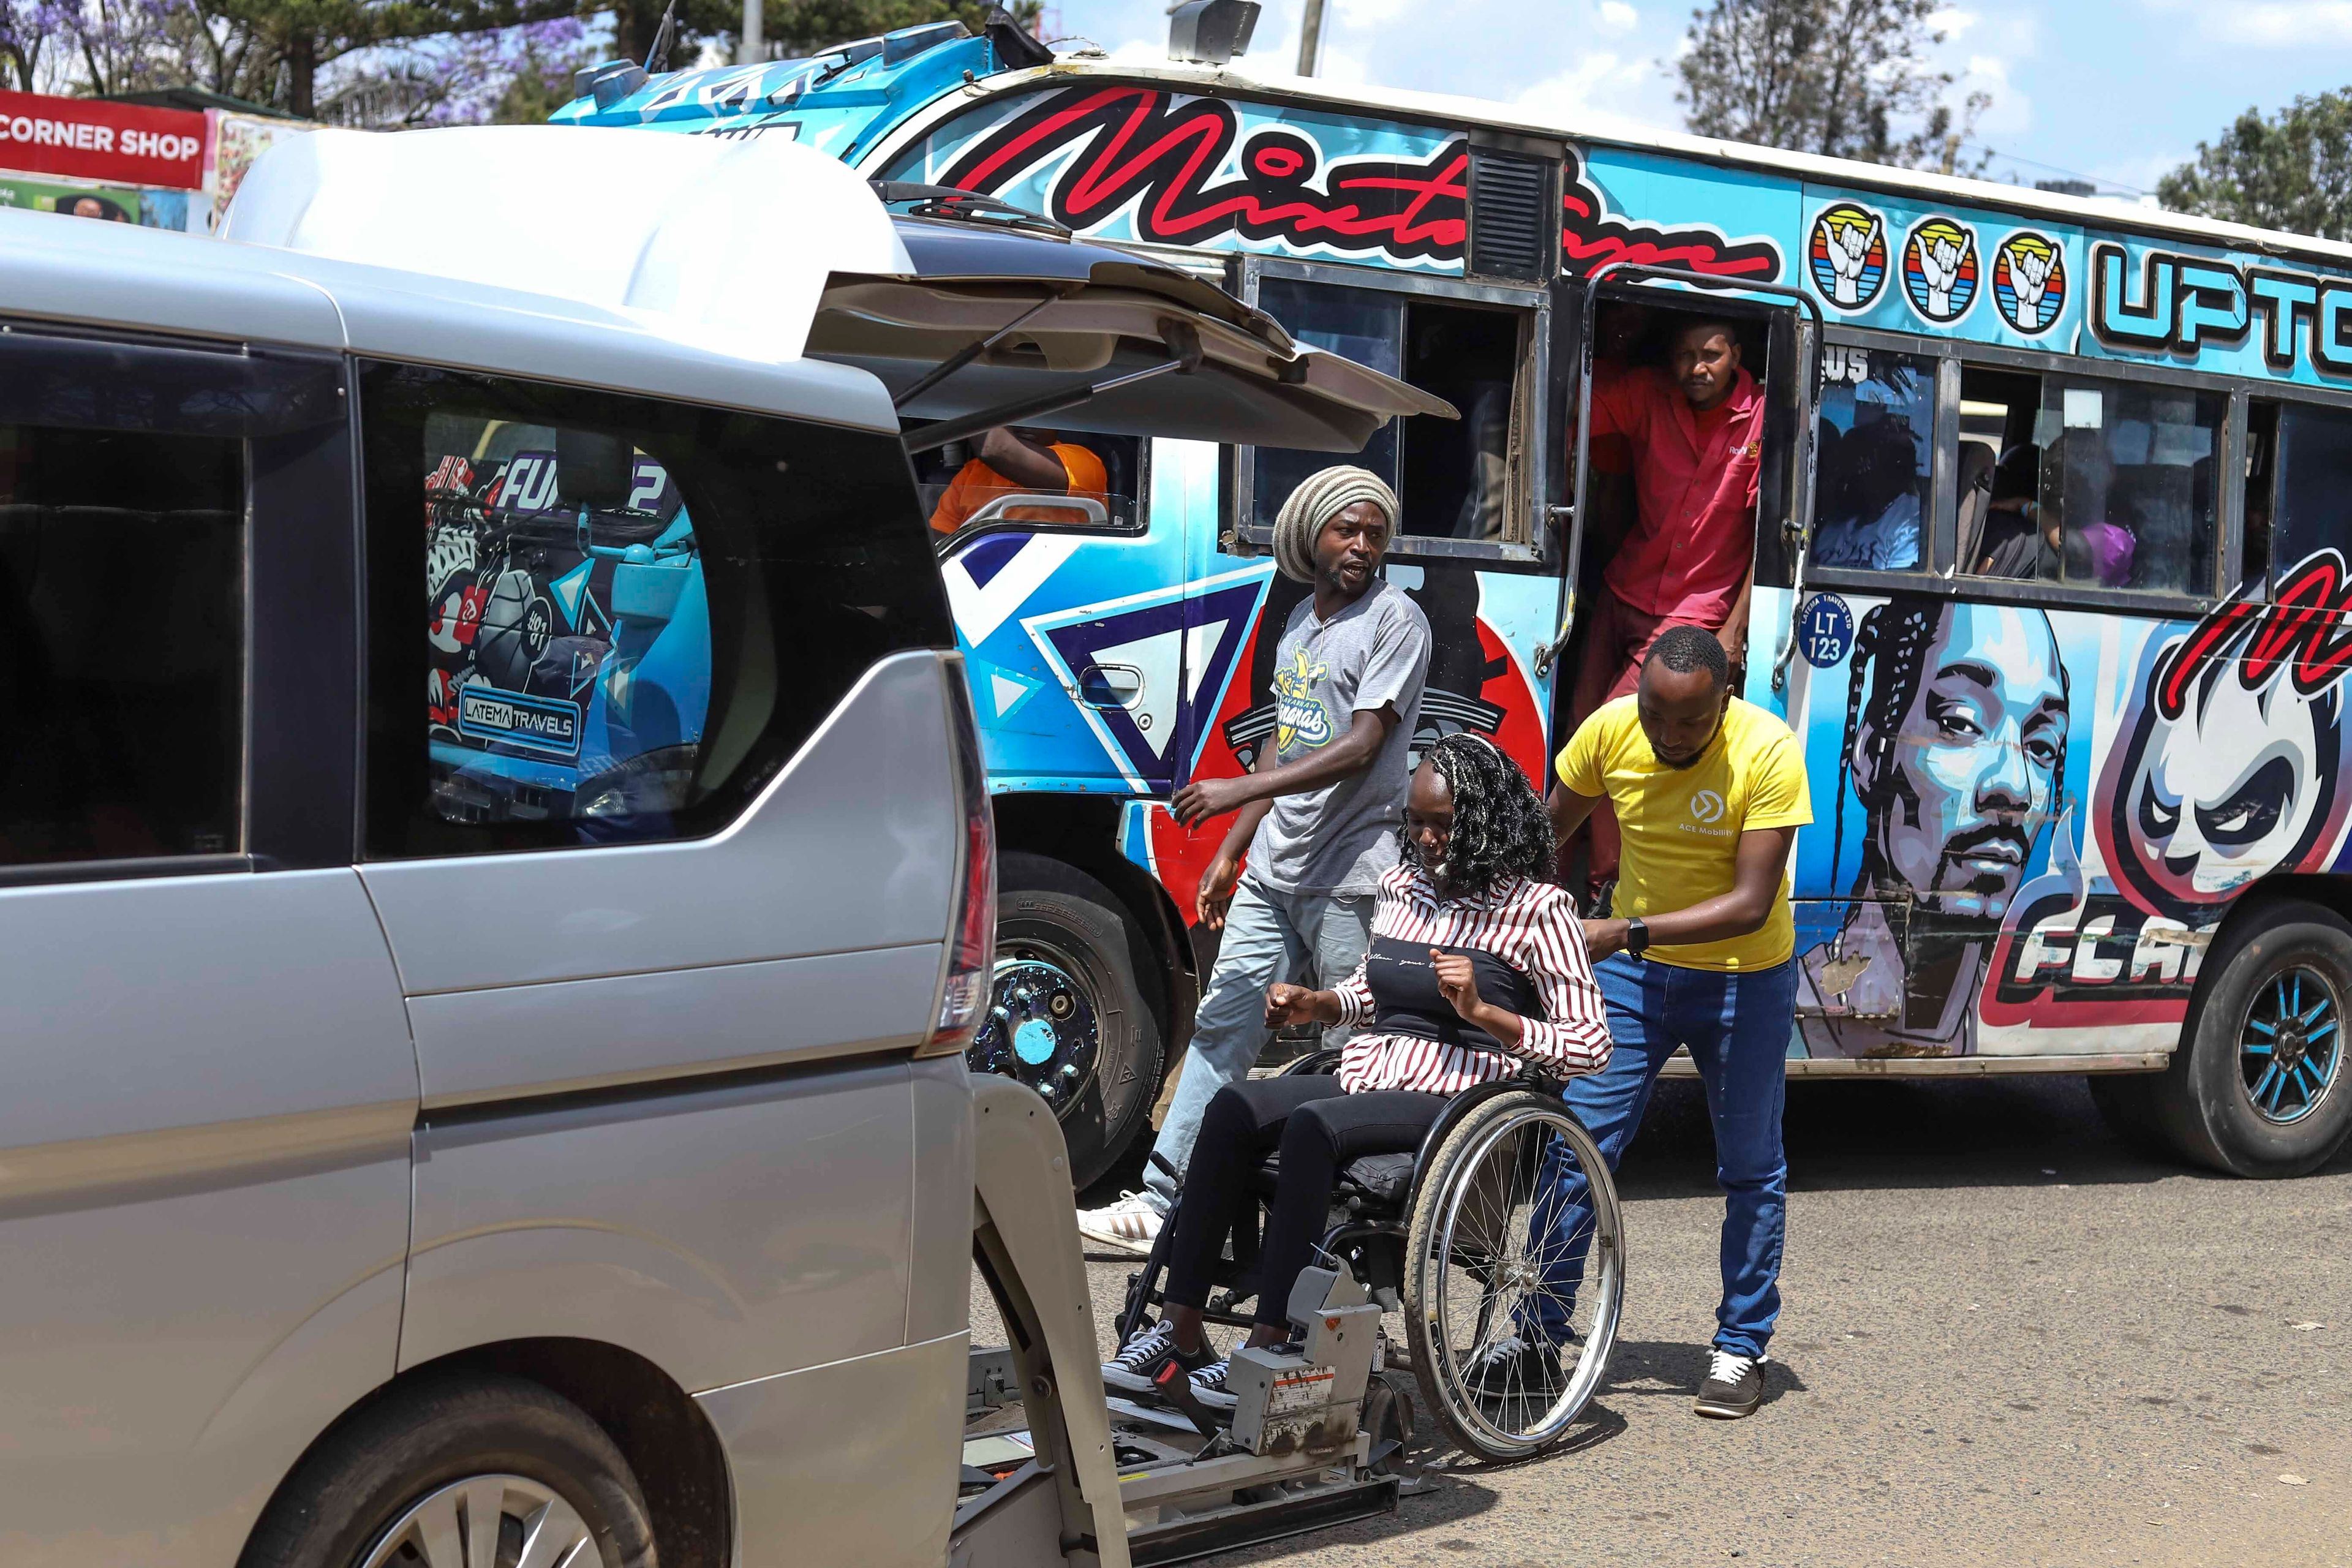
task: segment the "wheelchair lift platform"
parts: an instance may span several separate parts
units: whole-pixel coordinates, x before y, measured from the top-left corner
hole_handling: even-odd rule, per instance
[[[1410,1424],[1410,1400],[1383,1376],[1381,1310],[1351,1275],[1324,1268],[1304,1270],[1286,1309],[1297,1334],[1287,1346],[1234,1352],[1227,1381],[1237,1405],[1223,1416],[1198,1405],[1181,1373],[1164,1381],[1161,1404],[1106,1397],[1129,1559],[1138,1565],[1171,1564],[1396,1510],[1403,1479],[1397,1468]],[[1031,1568],[1039,1530],[1058,1520],[1052,1464],[1043,1459],[1022,1398],[1018,1359],[1011,1349],[975,1349],[970,1353],[962,1491],[951,1536],[950,1568]]]

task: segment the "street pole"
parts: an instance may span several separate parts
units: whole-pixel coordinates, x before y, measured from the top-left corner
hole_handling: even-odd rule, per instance
[[[763,26],[763,0],[743,0],[741,34],[737,63],[746,65],[757,63],[764,58]]]
[[[1303,77],[1313,77],[1316,72],[1324,11],[1324,0],[1305,0],[1297,63],[1297,74]]]

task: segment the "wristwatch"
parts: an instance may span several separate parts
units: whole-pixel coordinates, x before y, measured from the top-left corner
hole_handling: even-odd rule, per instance
[[[1645,921],[1640,918],[1636,917],[1627,920],[1624,940],[1624,949],[1629,954],[1639,957],[1643,954],[1649,943],[1649,931]]]

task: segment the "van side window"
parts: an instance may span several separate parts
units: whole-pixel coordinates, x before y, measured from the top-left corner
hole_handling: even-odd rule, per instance
[[[722,826],[782,767],[874,661],[903,647],[952,646],[941,592],[898,441],[877,434],[415,367],[373,364],[362,373],[371,616],[368,844],[381,857],[689,837]]]
[[[1528,434],[1532,384],[1532,317],[1507,306],[1269,276],[1259,283],[1256,303],[1303,344],[1341,354],[1445,399],[1461,413],[1457,421],[1422,415],[1387,425],[1357,455],[1257,447],[1245,526],[1264,538],[1285,500],[1306,477],[1338,463],[1354,464],[1381,476],[1397,491],[1402,510],[1401,536],[1502,543],[1526,543],[1528,532]]]
[[[280,393],[262,362],[228,353],[45,337],[34,330],[0,337],[0,639],[8,681],[8,737],[0,752],[0,866],[220,855],[243,850],[247,435]],[[327,408],[334,405],[332,381],[320,382]]]
[[[1004,427],[915,456],[914,462],[920,500],[936,543],[988,529],[1139,531],[1143,440],[1134,437],[1041,427]]]
[[[1937,362],[1930,357],[1880,348],[1824,344],[1817,431],[1815,525],[1810,558],[1815,565],[1853,570],[1915,571],[1923,563],[1925,538],[1933,514],[1931,483]]]
[[[1968,368],[1962,375],[1962,446],[1986,444],[1996,428],[2000,445],[1979,510],[1963,493],[1960,569],[1974,575],[2047,581],[2073,586],[2194,596],[2211,593],[2214,579],[2217,499],[2216,465],[2228,400],[2219,394],[2150,383],[2124,383],[2062,374],[2041,374]]]

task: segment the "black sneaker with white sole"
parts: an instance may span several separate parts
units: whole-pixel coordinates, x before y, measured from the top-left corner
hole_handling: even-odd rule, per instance
[[[1738,1419],[1751,1415],[1760,1404],[1763,1384],[1761,1370],[1765,1356],[1749,1357],[1717,1348],[1712,1351],[1709,1373],[1694,1404],[1695,1414],[1717,1419]]]
[[[1482,1399],[1555,1399],[1565,1385],[1559,1348],[1529,1340],[1515,1331],[1497,1340],[1472,1357],[1463,1369],[1464,1386],[1475,1397]]]
[[[1232,1411],[1237,1406],[1237,1395],[1228,1387],[1229,1359],[1222,1358],[1192,1371],[1188,1376],[1192,1394],[1203,1407],[1223,1411]]]
[[[1162,1321],[1141,1328],[1111,1361],[1101,1363],[1102,1379],[1107,1390],[1131,1394],[1151,1394],[1155,1389],[1155,1379],[1163,1367],[1173,1362],[1190,1374],[1220,1359],[1205,1343],[1199,1352],[1188,1354],[1177,1347],[1171,1327]]]

